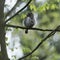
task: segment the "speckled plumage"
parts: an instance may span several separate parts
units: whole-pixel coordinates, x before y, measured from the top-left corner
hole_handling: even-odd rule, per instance
[[[28,13],[27,16],[24,21],[24,25],[28,28],[32,28],[34,26],[35,22],[33,13]],[[28,29],[26,29],[25,33],[28,33]]]

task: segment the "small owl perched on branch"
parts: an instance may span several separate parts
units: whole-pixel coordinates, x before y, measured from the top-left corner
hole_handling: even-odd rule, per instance
[[[35,22],[34,16],[32,12],[31,12],[27,14],[27,16],[24,21],[24,24],[27,28],[25,32],[26,33],[28,33],[28,28],[32,28],[34,26]]]

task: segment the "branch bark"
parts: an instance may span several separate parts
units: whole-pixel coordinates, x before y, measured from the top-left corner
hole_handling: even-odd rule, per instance
[[[34,28],[29,28],[28,29],[29,30],[33,30],[44,31],[54,31],[54,29],[46,29]],[[27,28],[25,27],[13,25],[5,24],[6,27],[18,28],[23,29],[27,29]],[[55,31],[60,32],[60,30],[56,29],[58,30]]]
[[[6,48],[5,37],[5,27],[3,23],[4,23],[4,18],[3,20],[4,16],[4,4],[5,0],[0,0],[0,43],[1,51],[0,56],[0,60],[8,60],[7,52]]]
[[[19,2],[19,0],[17,0],[16,4],[14,5],[10,11],[6,14],[5,18],[11,14],[15,9],[17,5]]]
[[[14,17],[17,15],[18,15],[18,13],[25,9],[30,3],[32,0],[29,0],[29,1],[25,6],[12,16],[8,19],[5,21],[5,24],[9,21]]]

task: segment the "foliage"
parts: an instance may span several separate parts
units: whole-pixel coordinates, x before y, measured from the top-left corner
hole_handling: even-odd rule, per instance
[[[36,18],[37,25],[35,27],[47,29],[53,29],[57,27],[60,23],[60,0],[48,0],[42,4],[40,3],[42,2],[37,2],[34,0],[30,3],[29,7],[30,5],[29,9],[30,8],[33,13],[37,13],[35,14],[39,17]],[[60,52],[59,51],[60,49],[59,44],[58,46],[58,42],[60,42],[60,37],[58,41],[57,39],[57,42],[55,42],[53,38],[54,36],[50,38],[51,39],[47,39],[49,40],[45,42],[39,47],[40,48],[36,50],[38,51],[36,51],[30,56],[24,59],[27,60],[59,60],[60,59],[59,55],[60,56]],[[21,43],[24,54],[25,55],[32,51],[37,45],[49,32],[44,32],[36,31],[32,31],[30,30],[28,34],[25,34],[25,30],[22,30],[18,29],[15,34],[18,36],[19,35],[20,37],[21,42],[19,43]],[[12,21],[8,24],[11,24],[23,26],[23,22],[26,16],[26,14],[30,11],[27,9],[25,10],[18,15],[12,19]],[[20,34],[18,34],[17,35],[18,30]],[[24,0],[22,0],[25,2],[28,2]],[[55,46],[54,41],[56,44]],[[14,30],[13,33],[15,30],[14,28]],[[59,52],[59,54],[57,53]]]

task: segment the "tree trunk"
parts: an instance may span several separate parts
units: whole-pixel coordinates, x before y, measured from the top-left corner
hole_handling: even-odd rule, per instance
[[[7,52],[6,48],[5,37],[5,27],[3,23],[4,23],[4,4],[5,0],[0,0],[0,45],[1,49],[0,53],[1,51],[0,56],[0,60],[8,60]]]

